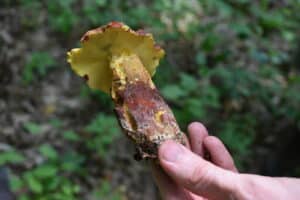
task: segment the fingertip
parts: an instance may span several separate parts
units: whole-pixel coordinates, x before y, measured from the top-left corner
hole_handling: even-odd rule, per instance
[[[208,136],[208,132],[204,125],[202,123],[196,122],[192,122],[188,127],[189,136],[191,148],[193,152],[200,156],[204,156],[203,140]]]
[[[162,154],[163,156],[165,152],[168,151],[169,147],[173,145],[174,145],[174,142],[176,145],[176,142],[172,140],[167,140],[165,141],[161,144],[159,145],[158,152],[159,158]]]
[[[198,122],[193,122],[189,124],[188,127],[188,131],[189,133],[196,132],[200,132],[204,135],[208,135],[208,132],[206,128],[202,123]]]
[[[186,147],[172,140],[168,140],[166,141],[160,145],[158,152],[159,159],[161,163],[166,162],[175,162],[181,154],[185,151]]]

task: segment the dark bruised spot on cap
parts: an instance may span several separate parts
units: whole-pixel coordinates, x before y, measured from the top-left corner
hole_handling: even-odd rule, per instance
[[[155,44],[154,47],[155,49],[160,50],[161,48],[161,46],[157,44]]]
[[[89,77],[86,73],[83,77],[84,80],[87,81],[89,80]]]
[[[139,33],[137,34],[142,36],[146,35],[146,34],[145,30],[141,29],[140,29],[135,32]]]
[[[112,21],[109,25],[111,27],[116,28],[120,28],[124,25],[121,23],[116,21]]]
[[[89,36],[86,34],[81,38],[81,42],[85,42],[89,40]]]
[[[160,46],[157,44],[155,44],[154,47],[156,50],[161,50],[161,46]]]

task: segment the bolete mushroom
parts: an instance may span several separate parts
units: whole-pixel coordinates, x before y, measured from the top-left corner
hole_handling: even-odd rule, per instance
[[[72,69],[80,76],[84,77],[90,87],[101,90],[111,95],[115,105],[116,115],[120,124],[126,135],[133,140],[136,145],[138,157],[142,159],[147,158],[156,158],[158,146],[165,140],[174,140],[184,144],[184,135],[181,131],[172,112],[159,93],[151,79],[160,60],[164,55],[164,50],[155,43],[152,35],[143,31],[134,31],[122,23],[118,22],[111,22],[111,23],[89,31],[81,38],[81,48],[72,49],[68,54],[68,61],[71,65]]]

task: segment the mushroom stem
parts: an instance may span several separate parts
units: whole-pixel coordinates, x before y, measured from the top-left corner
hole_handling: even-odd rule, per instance
[[[142,159],[147,158],[157,158],[157,148],[163,141],[171,139],[184,144],[184,139],[183,134],[180,130],[175,118],[172,112],[159,93],[151,79],[150,75],[139,58],[136,54],[126,52],[124,53],[113,55],[110,64],[113,76],[112,83],[111,96],[115,104],[115,110],[120,124],[123,130],[126,131],[128,136],[135,141],[139,141],[137,143],[138,156]]]

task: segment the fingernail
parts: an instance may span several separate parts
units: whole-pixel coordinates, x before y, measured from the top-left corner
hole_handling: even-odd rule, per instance
[[[163,144],[165,145],[161,148],[164,148],[162,152],[162,157],[165,161],[170,162],[171,162],[175,163],[178,159],[184,152],[183,153],[184,149],[180,146],[181,145],[174,142],[168,142],[168,144]]]

